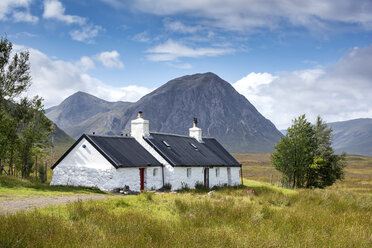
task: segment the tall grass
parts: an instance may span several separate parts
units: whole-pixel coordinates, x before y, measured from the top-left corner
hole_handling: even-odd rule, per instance
[[[90,193],[107,194],[96,188],[81,187],[65,186],[52,186],[38,182],[35,182],[31,180],[17,178],[12,176],[0,175],[0,202],[3,200],[9,200],[26,198],[30,197],[51,196],[67,195],[84,194],[92,194]]]
[[[259,186],[219,189],[213,194],[193,192],[178,194],[161,194],[147,193],[143,195],[98,201],[78,202],[68,205],[0,217],[0,247],[152,247],[368,247],[372,246],[372,200],[370,196],[327,190],[301,190],[296,194],[287,194],[271,187]]]

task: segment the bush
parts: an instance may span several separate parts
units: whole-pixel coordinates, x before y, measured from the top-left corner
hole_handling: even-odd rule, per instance
[[[165,183],[161,189],[159,190],[164,191],[171,191],[172,187],[173,186],[169,183]]]
[[[181,182],[181,190],[190,190],[190,188],[188,184],[184,182]]]
[[[195,184],[195,189],[200,190],[209,190],[208,187],[205,186],[203,182],[197,181]]]

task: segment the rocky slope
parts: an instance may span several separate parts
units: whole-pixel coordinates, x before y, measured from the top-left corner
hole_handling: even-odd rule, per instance
[[[90,112],[86,115],[80,107],[67,105],[65,100],[62,104],[66,106],[61,110],[60,105],[56,107],[59,111],[58,118],[50,116],[56,109],[49,110],[47,115],[69,134],[75,138],[79,136],[84,132],[88,133],[95,132],[99,134],[112,134],[129,133],[131,120],[135,118],[139,110],[143,111],[144,118],[150,120],[150,130],[158,132],[182,134],[187,135],[192,123],[193,117],[198,117],[199,125],[203,130],[203,136],[217,138],[228,150],[238,153],[248,153],[269,152],[273,151],[273,147],[282,135],[271,122],[260,114],[256,109],[245,97],[241,95],[227,82],[212,73],[204,73],[185,76],[170,81],[142,98],[138,102],[114,108],[110,111]],[[71,118],[67,121],[63,118],[70,117],[63,109],[76,110],[80,113],[72,113],[76,118]],[[75,101],[69,101],[69,104],[79,104]],[[84,113],[86,118],[78,117]]]
[[[329,126],[332,127],[334,136],[333,139],[333,147],[336,153],[340,153],[345,152],[349,154],[356,154],[368,156],[372,156],[372,118],[362,118],[346,121],[328,123]]]

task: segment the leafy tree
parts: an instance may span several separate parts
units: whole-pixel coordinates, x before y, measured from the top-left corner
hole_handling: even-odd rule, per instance
[[[45,117],[41,98],[36,97],[31,101],[26,100],[28,99],[23,99],[19,105],[21,109],[25,111],[22,118],[19,132],[19,153],[22,163],[21,169],[22,177],[28,176],[31,172],[33,164],[32,156],[34,147],[45,147],[47,143],[45,138],[51,133],[52,129],[52,124],[50,120]]]
[[[31,84],[30,68],[29,59],[29,51],[24,51],[17,53],[11,58],[10,57],[12,49],[12,43],[5,38],[1,38],[0,43],[0,105],[0,109],[4,108],[9,107],[9,103],[16,97],[25,91]]]
[[[285,176],[285,180],[294,187],[303,187],[305,183],[306,168],[313,162],[313,152],[315,147],[314,136],[314,131],[310,123],[306,119],[305,114],[294,120],[292,126],[288,128],[287,133],[275,147],[276,151],[272,155],[271,159],[276,169],[280,171]]]
[[[45,116],[42,103],[42,98],[36,96],[32,99],[24,98],[20,98],[26,91],[31,84],[29,57],[28,51],[16,53],[11,58],[12,50],[12,43],[5,38],[1,38],[0,43],[0,174],[3,170],[3,162],[7,161],[9,166],[8,174],[12,174],[17,170],[21,171],[22,177],[27,176],[32,172],[34,163],[33,156],[36,147],[43,147],[47,146],[46,138],[52,130],[52,124]]]
[[[319,187],[321,188],[332,185],[336,180],[343,178],[344,174],[343,170],[345,166],[345,154],[339,155],[335,155],[332,146],[332,129],[328,127],[326,123],[318,115],[315,126],[313,127],[314,131],[314,137],[316,145],[316,148],[314,152],[314,161],[310,166],[308,172],[307,187]]]
[[[313,126],[307,121],[305,115],[303,115],[293,120],[293,125],[287,130],[287,134],[281,139],[275,147],[276,151],[272,154],[271,159],[275,168],[283,174],[284,180],[288,186],[297,187],[318,187],[322,188],[333,184],[338,179],[343,178],[343,169],[345,165],[345,155],[335,155],[331,146],[332,130],[318,117],[316,124]]]

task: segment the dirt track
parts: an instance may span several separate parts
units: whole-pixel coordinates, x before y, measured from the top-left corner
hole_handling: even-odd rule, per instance
[[[97,200],[116,197],[121,197],[120,195],[116,196],[110,195],[78,195],[74,196],[69,196],[47,197],[43,197],[21,200],[8,200],[0,201],[0,215],[3,215],[15,213],[21,211],[29,210],[37,208],[52,206],[67,204],[79,200],[85,201],[88,200]]]

